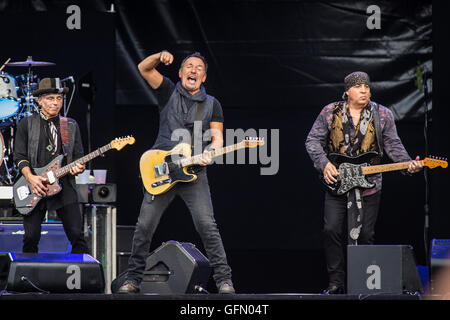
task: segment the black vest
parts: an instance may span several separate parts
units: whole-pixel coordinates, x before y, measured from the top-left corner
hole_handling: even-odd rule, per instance
[[[194,141],[191,141],[194,128],[200,129],[200,120],[201,122],[201,134],[200,130],[196,130],[195,135],[196,142],[200,142],[196,139],[210,140],[210,136],[203,138],[203,134],[209,129],[213,111],[214,97],[206,95],[206,100],[199,103],[194,103],[185,113],[176,100],[181,98],[176,89],[175,89],[167,103],[162,110],[160,114],[159,129],[158,136],[152,148],[153,149],[170,150],[178,144],[182,142],[188,143],[194,146]],[[202,152],[202,151],[210,142],[206,141],[202,141],[202,150],[195,150],[197,154]],[[196,119],[199,122],[194,126]],[[199,109],[201,113],[197,113]]]
[[[28,132],[28,152],[30,161],[33,168],[38,166],[37,159],[39,144],[41,126],[40,123],[41,119],[39,114],[33,114],[27,118]],[[73,154],[74,146],[76,131],[76,127],[73,119],[68,118],[69,144],[66,157],[67,163],[71,163],[73,160]]]

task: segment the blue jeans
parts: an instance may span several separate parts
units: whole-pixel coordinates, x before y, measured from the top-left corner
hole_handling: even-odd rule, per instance
[[[142,280],[146,262],[146,258],[148,257],[151,243],[154,233],[165,210],[178,194],[185,202],[193,218],[194,225],[202,240],[210,265],[213,269],[213,277],[218,288],[222,282],[227,281],[231,283],[231,269],[228,265],[226,255],[218,228],[214,218],[213,209],[208,181],[205,169],[198,174],[197,180],[187,183],[179,183],[167,192],[153,197],[149,192],[145,192],[134,234],[131,254],[126,279],[134,281],[139,284]]]

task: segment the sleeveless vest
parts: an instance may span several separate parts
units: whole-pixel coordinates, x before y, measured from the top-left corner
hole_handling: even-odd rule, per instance
[[[38,167],[37,161],[40,133],[41,128],[40,121],[41,117],[37,114],[33,114],[27,118],[28,132],[28,151],[29,155],[30,163],[32,167]],[[68,118],[69,144],[66,157],[67,163],[73,162],[73,152],[76,132],[74,123],[72,119]]]
[[[371,102],[372,107],[371,111],[372,113],[372,117],[369,124],[369,128],[366,135],[360,143],[361,144],[359,152],[376,151],[380,154],[374,162],[379,162],[383,155],[383,142],[381,134],[381,129],[379,111],[379,105],[375,103]],[[334,106],[331,130],[329,137],[328,150],[329,153],[344,153],[343,151],[345,143],[344,139],[342,121],[341,119],[342,115],[342,108],[343,102],[337,102]]]
[[[210,123],[212,116],[214,99],[211,95],[206,95],[206,100],[202,101],[204,102],[194,103],[185,113],[176,100],[181,98],[177,92],[176,88],[166,104],[160,114],[159,129],[158,136],[152,148],[155,149],[170,150],[178,144],[182,142],[189,143],[193,146],[201,142],[202,150],[196,150],[195,150],[197,154],[202,152],[202,151],[209,143],[208,141],[203,141],[203,135],[206,130],[210,129]],[[200,125],[193,126],[196,120],[201,121],[201,133],[198,129],[195,133],[195,143],[192,139],[194,128],[200,129]]]

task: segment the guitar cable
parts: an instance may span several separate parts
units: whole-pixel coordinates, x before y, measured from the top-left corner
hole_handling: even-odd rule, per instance
[[[202,293],[210,294],[209,293],[209,292],[201,286],[199,285],[195,285],[194,289],[199,292]]]
[[[22,275],[20,279],[21,279],[21,281],[27,282],[29,284],[34,288],[40,292],[43,293],[49,294],[51,292],[42,289],[40,288],[36,285],[30,280],[25,276]]]

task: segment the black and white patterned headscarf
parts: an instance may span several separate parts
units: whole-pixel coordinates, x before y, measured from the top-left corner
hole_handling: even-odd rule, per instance
[[[351,73],[344,78],[344,81],[345,91],[356,85],[362,84],[366,84],[370,86],[370,79],[367,73],[360,71],[355,72]]]

